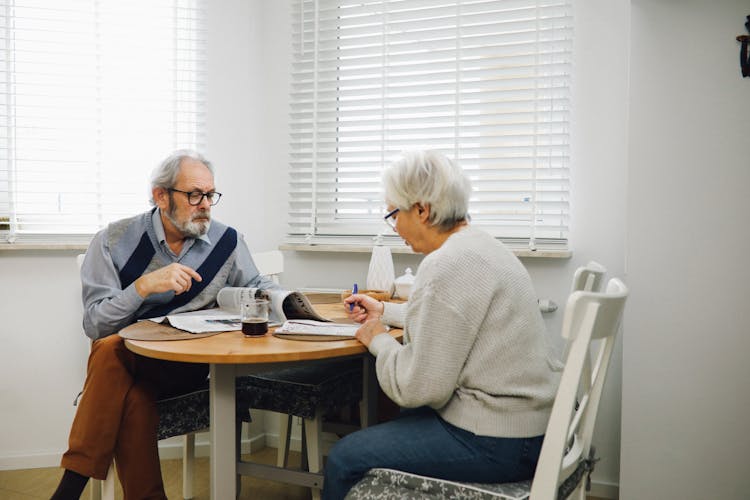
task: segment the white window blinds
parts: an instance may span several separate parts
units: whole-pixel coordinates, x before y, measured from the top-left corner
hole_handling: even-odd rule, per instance
[[[200,0],[0,0],[0,243],[86,243],[93,233],[110,221],[135,214],[149,207],[149,174],[157,163],[177,148],[201,148],[203,144],[203,89],[204,34]]]
[[[381,170],[405,149],[437,149],[457,161],[470,176],[474,188],[469,207],[473,223],[511,244],[565,248],[567,244],[569,209],[569,162],[570,72],[573,29],[571,0],[298,0],[293,11],[293,55],[291,105],[290,243],[371,243],[373,234],[393,235],[383,222],[384,208],[380,183]]]

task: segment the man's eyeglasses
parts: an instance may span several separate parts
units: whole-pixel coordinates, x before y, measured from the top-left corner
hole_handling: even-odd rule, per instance
[[[173,192],[177,192],[185,194],[187,197],[188,203],[193,206],[197,206],[201,204],[205,196],[211,206],[216,205],[219,201],[222,195],[221,193],[213,191],[209,192],[194,191],[188,192],[172,188],[168,188],[168,191]]]
[[[395,209],[391,211],[387,214],[384,216],[384,220],[391,228],[395,230],[396,229],[395,224],[396,226],[396,217],[398,213],[400,210],[399,208],[395,208]]]

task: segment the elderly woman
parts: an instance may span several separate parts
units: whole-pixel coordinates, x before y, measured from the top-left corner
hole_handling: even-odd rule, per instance
[[[333,447],[325,468],[324,499],[341,499],[370,468],[383,467],[454,481],[501,482],[529,479],[533,476],[559,378],[560,365],[551,352],[529,275],[514,254],[493,237],[469,224],[468,215],[469,182],[461,168],[439,153],[427,151],[406,154],[384,173],[385,200],[388,206],[387,220],[414,251],[424,254],[408,304],[382,303],[362,294],[345,299],[352,318],[363,323],[356,336],[376,358],[377,378],[384,392],[404,410],[397,419],[347,435]],[[386,333],[386,324],[404,328],[403,346]]]

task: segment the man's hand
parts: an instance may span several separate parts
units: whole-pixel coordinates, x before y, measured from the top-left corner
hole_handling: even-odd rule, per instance
[[[199,282],[202,281],[201,276],[193,269],[187,266],[177,263],[173,263],[150,273],[145,274],[138,278],[134,283],[136,290],[141,297],[145,298],[151,294],[169,291],[174,291],[177,296],[191,289],[193,279]]]

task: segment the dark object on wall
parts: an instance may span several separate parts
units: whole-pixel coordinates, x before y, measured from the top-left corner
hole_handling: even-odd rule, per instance
[[[748,44],[750,44],[750,36],[746,35],[740,35],[736,37],[737,41],[741,42],[740,55],[740,60],[741,72],[743,77],[750,77],[750,58],[748,54]],[[744,26],[747,28],[748,32],[750,32],[750,16],[747,16],[747,21]]]

